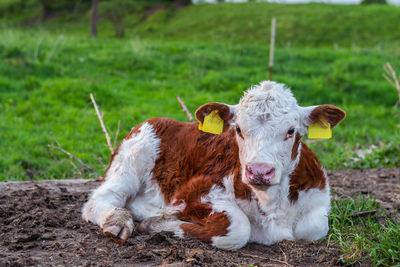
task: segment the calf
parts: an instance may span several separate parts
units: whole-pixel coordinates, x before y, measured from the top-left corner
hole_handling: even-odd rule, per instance
[[[283,84],[267,81],[247,90],[237,106],[218,103],[205,104],[196,111],[196,119],[203,124],[204,117],[216,110],[223,121],[223,131],[219,136],[198,130],[199,123],[180,122],[166,118],[154,118],[140,124],[131,130],[111,157],[110,164],[105,172],[103,184],[93,192],[83,209],[83,219],[99,225],[104,233],[123,242],[130,236],[134,229],[133,220],[141,221],[138,230],[152,232],[171,231],[178,237],[190,236],[224,249],[239,249],[249,241],[269,245],[284,240],[319,240],[328,233],[328,215],[330,211],[330,195],[326,172],[314,154],[301,140],[309,124],[327,122],[334,128],[345,116],[345,112],[335,106],[327,105],[300,107],[290,91]]]

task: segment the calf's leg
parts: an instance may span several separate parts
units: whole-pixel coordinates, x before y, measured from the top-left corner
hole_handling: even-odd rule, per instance
[[[324,207],[319,207],[309,212],[303,216],[301,218],[297,223],[295,227],[294,232],[295,238],[308,241],[312,241],[321,239],[326,236],[329,229],[328,220],[328,210]]]
[[[201,187],[196,187],[193,183],[207,184],[206,178],[193,179],[192,186],[182,188],[182,194],[177,194],[179,203],[182,203],[182,209],[170,215],[166,215],[159,217],[154,217],[143,221],[139,227],[139,230],[150,232],[171,231],[177,236],[181,237],[185,235],[198,239],[222,249],[238,249],[244,246],[250,238],[251,228],[248,218],[238,206],[237,206],[233,192],[233,186],[227,183],[225,188],[214,186],[205,194]],[[179,197],[181,195],[186,196],[185,200]],[[192,187],[192,190],[187,189]]]
[[[228,250],[242,248],[247,242],[250,235],[250,224],[247,217],[238,216],[236,215],[232,216],[232,212],[237,212],[232,210],[230,211],[216,212],[214,211],[208,216],[204,218],[192,218],[192,221],[181,221],[177,215],[167,215],[152,217],[142,221],[137,230],[140,232],[150,233],[163,231],[172,232],[178,237],[189,236],[213,245],[219,248]]]
[[[130,236],[133,231],[134,226],[132,216],[129,210],[125,208],[127,199],[137,193],[140,187],[139,179],[129,179],[125,176],[121,176],[109,171],[107,179],[103,184],[92,193],[88,202],[84,206],[82,212],[82,216],[84,220],[89,221],[100,226],[104,234],[119,239],[123,242]],[[131,183],[127,184],[129,180]]]
[[[128,138],[123,140],[118,149],[114,154],[108,170],[105,175],[105,182],[92,193],[88,201],[84,206],[82,212],[83,219],[99,225],[105,234],[124,241],[130,236],[133,231],[134,226],[131,212],[126,208],[128,199],[134,199],[143,186],[151,180],[151,171],[153,168],[158,154],[159,140],[155,135],[153,128],[150,124],[144,123],[141,127],[133,130],[134,132]]]
[[[184,235],[183,231],[180,227],[183,222],[175,215],[169,215],[163,214],[165,215],[152,217],[146,219],[141,222],[137,229],[139,232],[148,233],[160,232],[164,231],[168,232],[172,232],[176,235],[174,236],[181,237],[181,239]]]

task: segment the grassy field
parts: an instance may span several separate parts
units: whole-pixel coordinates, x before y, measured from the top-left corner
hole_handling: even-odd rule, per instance
[[[187,120],[174,96],[180,94],[192,112],[203,103],[214,101],[236,104],[245,89],[267,78],[267,47],[259,45],[243,45],[227,46],[216,43],[202,44],[192,42],[160,41],[141,39],[92,39],[78,35],[56,33],[42,29],[1,29],[0,87],[1,145],[0,180],[64,178],[79,175],[63,154],[51,152],[47,147],[53,134],[67,151],[71,151],[98,171],[95,175],[101,175],[109,156],[103,135],[89,97],[92,91],[104,114],[104,119],[111,132],[116,132],[118,120],[121,120],[121,138],[136,124],[148,118],[159,116],[171,117],[180,120]],[[400,52],[395,49],[369,48],[348,49],[316,48],[278,48],[276,52],[276,66],[274,79],[291,87],[300,104],[307,105],[330,103],[341,107],[347,111],[348,117],[334,132],[334,139],[312,143],[312,147],[329,169],[368,167],[391,167],[399,165],[399,117],[395,116],[400,111],[391,109],[396,100],[396,91],[382,77],[382,64],[387,61],[399,62]],[[354,155],[355,149],[366,148],[373,144],[380,146],[373,155],[359,161],[350,160]]]
[[[170,8],[162,9],[148,17],[149,12],[132,11],[130,16],[124,19],[127,29],[127,36],[139,36],[143,38],[163,41],[168,40],[202,42],[206,43],[213,42],[223,43],[231,45],[244,44],[255,45],[265,45],[269,37],[269,25],[272,17],[277,17],[277,45],[281,47],[304,47],[327,46],[364,47],[379,46],[384,47],[400,43],[400,33],[398,29],[400,11],[399,7],[384,5],[364,5],[360,6],[348,5],[331,5],[315,3],[307,4],[289,4],[257,3],[253,2],[237,4],[223,3],[217,5],[207,4],[189,6],[181,10]],[[86,36],[88,32],[87,28],[89,15],[76,12],[59,12],[51,15],[52,19],[44,23],[48,29],[65,31],[76,34],[78,32]],[[38,17],[40,13],[40,7],[31,0],[26,1],[25,9],[13,12],[7,8],[13,0],[0,0],[0,23],[8,25],[31,25]],[[103,20],[100,25],[100,36],[113,36],[112,27]]]
[[[206,39],[219,42],[255,44],[265,44],[269,36],[269,25],[272,17],[277,17],[277,44],[282,47],[299,46],[305,47],[328,46],[335,44],[341,46],[364,46],[387,45],[394,42],[399,43],[400,35],[397,25],[399,23],[400,9],[392,6],[379,5],[365,6],[337,5],[333,6],[319,3],[289,5],[265,3],[254,3],[234,4],[225,3],[217,6],[210,4],[189,7],[182,12],[177,12],[171,9],[162,11],[157,13],[144,23],[135,28],[132,33],[151,38],[199,41]]]
[[[55,179],[86,177],[95,177],[102,174],[110,154],[89,97],[90,92],[94,94],[113,139],[120,119],[121,123],[120,141],[135,124],[152,117],[170,117],[183,121],[187,119],[175,97],[180,95],[192,113],[202,104],[212,101],[236,104],[245,89],[268,78],[268,27],[271,14],[278,14],[278,47],[275,53],[274,79],[291,87],[301,106],[328,103],[339,106],[347,112],[347,119],[333,131],[334,139],[309,144],[328,169],[383,167],[400,166],[400,109],[392,109],[397,99],[396,91],[382,76],[382,65],[389,61],[400,73],[400,33],[397,29],[400,16],[400,8],[385,6],[362,7],[321,5],[285,5],[249,3],[238,5],[229,4],[192,6],[179,11],[163,10],[157,12],[138,25],[129,28],[125,39],[114,39],[110,24],[104,21],[99,25],[100,37],[96,39],[88,37],[88,15],[61,16],[40,25],[21,27],[14,21],[3,21],[0,30],[0,180]],[[376,204],[370,200],[336,200],[331,217],[332,231],[329,239],[340,244],[346,256],[342,259],[348,263],[360,260],[359,254],[351,256],[352,250],[379,247],[374,251],[368,251],[375,263],[394,264],[400,257],[394,246],[399,242],[398,224],[389,221],[383,230],[376,221],[364,218],[352,220],[344,215],[359,210],[373,208]],[[64,149],[73,153],[97,171],[91,174],[59,152],[50,150],[46,145],[55,143],[54,136]],[[354,151],[368,149],[372,145],[378,147],[364,158],[360,158]],[[140,19],[139,15],[129,20],[132,26]],[[355,237],[356,231],[363,231]]]

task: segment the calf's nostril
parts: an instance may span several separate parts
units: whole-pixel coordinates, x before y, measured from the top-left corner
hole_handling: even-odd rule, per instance
[[[273,168],[272,168],[265,173],[266,175],[271,174],[276,170]]]
[[[246,166],[246,170],[251,174],[254,174],[253,170],[248,166]]]

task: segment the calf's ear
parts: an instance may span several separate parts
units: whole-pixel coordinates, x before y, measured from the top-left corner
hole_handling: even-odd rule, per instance
[[[217,109],[219,117],[223,120],[223,131],[226,131],[230,126],[233,122],[235,118],[236,109],[237,105],[229,105],[221,103],[208,103],[201,106],[196,110],[195,115],[196,119],[202,124],[204,123],[204,117],[205,117],[210,114]]]
[[[346,112],[336,106],[330,105],[320,105],[318,106],[302,107],[302,121],[304,126],[307,127],[311,124],[317,123],[323,125],[322,119],[330,124],[332,128],[339,124],[346,116]]]

